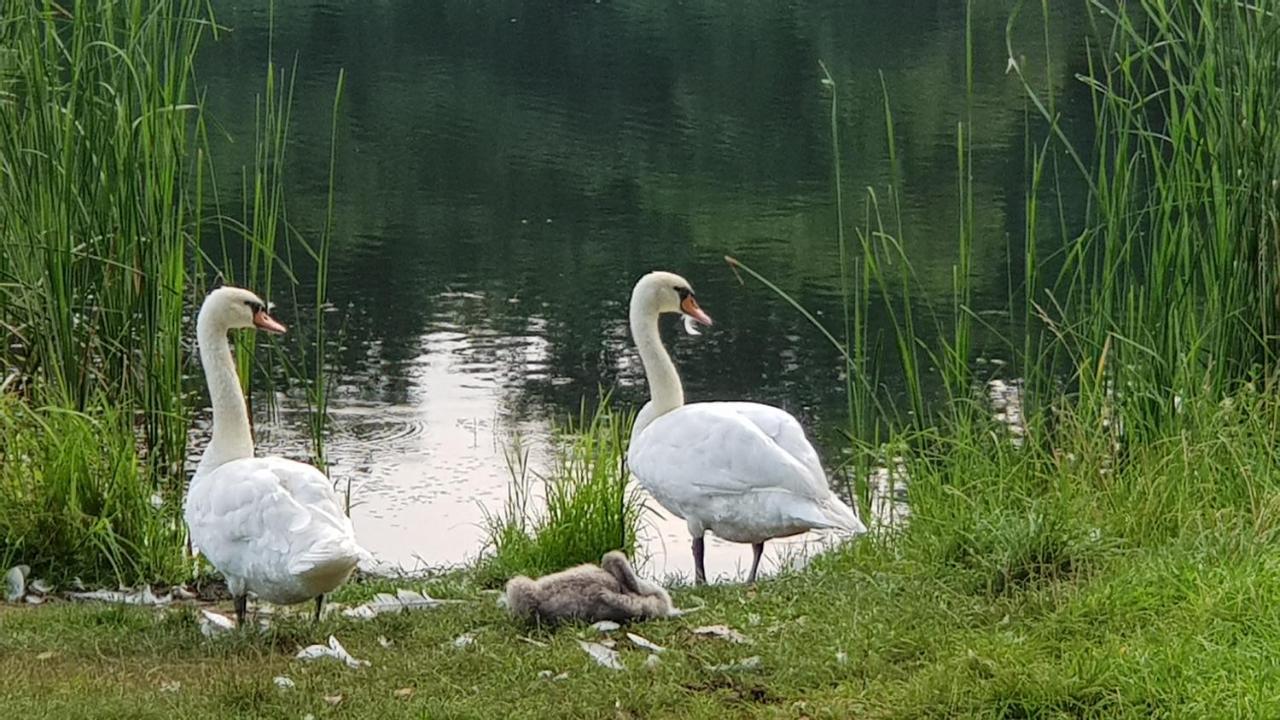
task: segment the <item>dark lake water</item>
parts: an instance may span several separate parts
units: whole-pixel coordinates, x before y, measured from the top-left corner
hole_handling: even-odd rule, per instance
[[[669,269],[689,278],[717,326],[699,338],[668,333],[690,400],[747,399],[777,404],[797,414],[818,441],[829,468],[838,465],[844,402],[839,356],[801,317],[760,284],[739,282],[722,257],[731,254],[762,271],[825,319],[840,317],[827,90],[821,85],[821,59],[837,81],[849,215],[860,222],[865,187],[883,194],[895,170],[902,183],[901,235],[926,301],[950,297],[959,223],[956,123],[972,122],[975,209],[974,304],[1001,331],[1017,333],[998,318],[1020,283],[1028,110],[1015,77],[1006,73],[1005,30],[1013,2],[975,2],[972,17],[974,94],[966,97],[964,2],[740,2],[617,0],[557,3],[276,0],[274,22],[261,2],[217,3],[218,21],[232,30],[206,46],[199,70],[215,123],[214,154],[227,187],[252,155],[255,111],[268,59],[297,71],[287,175],[289,220],[312,238],[324,222],[332,98],[340,69],[347,75],[338,124],[336,203],[329,290],[340,332],[330,451],[336,477],[352,480],[357,530],[370,548],[390,562],[436,565],[463,561],[481,551],[483,506],[496,511],[507,495],[506,448],[517,433],[536,448],[554,416],[568,416],[605,386],[625,405],[646,400],[643,376],[628,336],[626,309],[631,283],[650,269]],[[1054,85],[1070,133],[1084,126],[1088,97],[1072,76],[1084,70],[1083,3],[1053,3],[1047,33],[1036,2],[1011,30],[1026,73],[1041,86]],[[653,572],[688,572],[689,559],[683,523],[654,519],[646,546]],[[299,400],[286,394],[277,417],[258,420],[263,449],[299,454],[306,443]],[[707,551],[711,573],[734,574],[747,549],[715,544]],[[889,167],[882,78],[894,114],[897,169]],[[998,358],[1001,345],[987,332],[975,352]],[[874,327],[887,322],[882,305],[868,309]],[[886,365],[880,377],[891,393],[898,377]]]

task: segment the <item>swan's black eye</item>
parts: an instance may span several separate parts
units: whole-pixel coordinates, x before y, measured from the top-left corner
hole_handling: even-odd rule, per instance
[[[677,293],[681,301],[682,301],[693,295],[692,292],[688,287],[677,286],[674,288]]]

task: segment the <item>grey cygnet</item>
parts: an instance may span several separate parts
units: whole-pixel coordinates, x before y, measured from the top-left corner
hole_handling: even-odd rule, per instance
[[[518,618],[550,624],[571,620],[594,622],[605,620],[620,622],[666,617],[677,613],[667,592],[656,584],[638,577],[624,554],[616,550],[604,554],[600,566],[584,564],[534,580],[524,576],[515,576],[506,585],[507,609]]]

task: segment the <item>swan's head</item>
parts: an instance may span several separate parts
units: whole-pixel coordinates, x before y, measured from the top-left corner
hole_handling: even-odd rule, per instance
[[[661,271],[654,271],[644,276],[637,282],[632,295],[632,306],[642,308],[647,312],[655,314],[678,313],[686,318],[686,327],[691,328],[691,321],[709,326],[713,324],[712,319],[699,307],[690,283],[682,277],[673,273]]]
[[[286,333],[286,327],[267,314],[267,305],[262,299],[248,290],[229,286],[223,286],[209,293],[200,310],[198,323],[203,325],[211,324],[224,330],[243,328],[254,328],[277,334]]]

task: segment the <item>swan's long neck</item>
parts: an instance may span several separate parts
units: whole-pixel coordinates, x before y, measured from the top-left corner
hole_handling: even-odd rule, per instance
[[[658,325],[659,315],[639,292],[632,296],[630,308],[630,329],[644,368],[649,387],[651,399],[637,417],[632,432],[634,437],[649,423],[661,416],[684,405],[683,388],[676,368],[662,343]]]
[[[227,329],[202,312],[197,322],[197,340],[213,410],[212,440],[206,448],[196,472],[198,477],[229,461],[253,456],[254,448],[248,414],[227,336]]]

